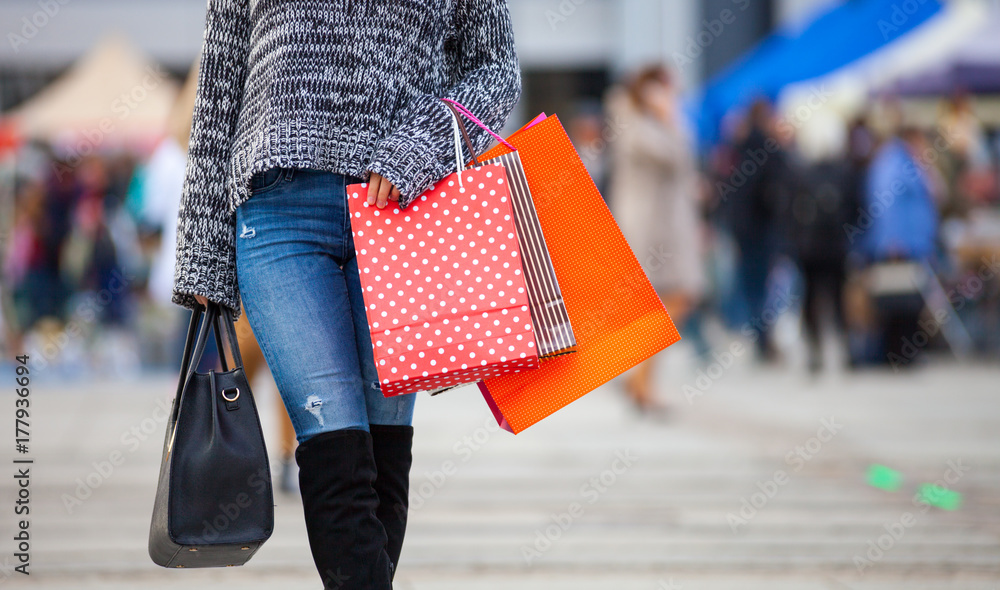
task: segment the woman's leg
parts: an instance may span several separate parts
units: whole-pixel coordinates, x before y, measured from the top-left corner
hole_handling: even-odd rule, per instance
[[[281,460],[280,488],[283,492],[294,493],[298,491],[298,482],[297,467],[294,460],[294,451],[296,447],[296,436],[294,428],[281,397],[276,395],[275,402],[278,407],[279,432]]]
[[[356,256],[352,256],[344,266],[353,317],[360,368],[365,386],[365,394],[367,413],[377,471],[375,487],[379,500],[376,515],[385,528],[387,539],[386,550],[394,566],[398,564],[407,522],[408,504],[409,474],[412,462],[412,451],[413,429],[411,425],[416,394],[408,394],[385,398],[382,393],[374,361],[371,335],[367,320]],[[353,239],[348,248],[353,251]]]
[[[353,252],[346,249],[350,233],[343,176],[316,170],[297,170],[284,173],[284,182],[267,183],[237,210],[237,273],[245,310],[279,389],[300,443],[295,454],[311,552],[326,588],[389,588],[392,565],[386,552],[386,533],[375,513],[379,503],[374,487],[376,473],[361,371],[344,263]]]
[[[368,422],[345,273],[331,251],[338,226],[327,217],[337,211],[323,204],[322,185],[307,177],[294,179],[286,186],[255,195],[237,209],[237,229],[247,228],[237,240],[237,274],[245,311],[288,411],[300,443],[322,432],[351,428],[367,430]]]
[[[279,487],[281,491],[289,493],[297,492],[298,488],[293,454],[296,442],[294,428],[291,422],[281,396],[277,395],[273,397],[277,408],[277,418],[279,422],[279,454],[281,469],[279,477]],[[259,373],[267,369],[266,361],[250,325],[244,312],[236,323],[235,327],[244,368],[248,381],[252,383]]]
[[[370,329],[368,325],[356,257],[352,256],[345,264],[343,270],[347,284],[347,291],[350,302],[360,369],[364,384],[366,411],[369,424],[409,426],[412,422],[416,394],[399,395],[386,398],[382,393],[374,360]],[[350,247],[353,249],[353,240]]]

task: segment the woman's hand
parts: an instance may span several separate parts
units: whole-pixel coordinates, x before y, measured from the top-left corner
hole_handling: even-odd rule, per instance
[[[208,306],[208,301],[206,297],[199,295],[194,295],[194,298],[203,306],[207,308]]]
[[[376,173],[371,171],[368,189],[368,197],[367,202],[369,206],[374,204],[380,209],[384,208],[389,200],[398,202],[400,194],[398,189],[387,179]]]

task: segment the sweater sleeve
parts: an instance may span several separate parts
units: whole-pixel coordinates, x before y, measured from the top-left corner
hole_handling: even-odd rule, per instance
[[[233,309],[234,318],[239,318],[240,306],[236,274],[235,247],[235,213],[230,211],[227,189],[227,171],[241,103],[249,45],[248,4],[245,0],[208,0],[206,20],[184,181],[178,214],[176,256],[172,302],[193,310],[197,305],[194,294]]]
[[[507,0],[459,0],[455,13],[456,39],[448,57],[457,67],[457,81],[440,97],[427,94],[419,95],[407,105],[400,126],[380,142],[373,155],[369,170],[386,178],[400,190],[399,206],[404,209],[418,196],[440,179],[455,171],[454,153],[450,113],[439,98],[450,98],[464,105],[491,129],[498,130],[503,126],[521,95],[521,79]],[[477,126],[468,123],[467,128],[478,153],[489,145],[492,136]]]

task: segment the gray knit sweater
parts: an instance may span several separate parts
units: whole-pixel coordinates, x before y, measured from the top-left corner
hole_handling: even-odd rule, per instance
[[[464,104],[491,128],[501,128],[520,96],[521,81],[506,0],[209,0],[184,185],[179,212],[173,302],[192,309],[197,305],[193,294],[230,307],[237,319],[241,314],[235,257],[235,209],[250,196],[250,179],[255,172],[277,166],[319,169],[364,178],[374,171],[391,181],[400,190],[400,206],[405,208],[418,195],[455,169],[451,122],[439,99],[446,96]],[[491,137],[474,126],[468,127],[477,151],[486,148]]]

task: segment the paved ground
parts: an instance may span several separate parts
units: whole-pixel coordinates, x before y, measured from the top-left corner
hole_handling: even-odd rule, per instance
[[[716,373],[707,390],[689,403],[676,386],[698,375],[663,377],[674,386],[674,413],[666,423],[635,417],[612,383],[517,437],[493,429],[486,407],[471,388],[418,402],[411,522],[396,587],[404,590],[517,588],[521,590],[810,589],[865,589],[876,588],[1000,590],[1000,367],[938,365],[901,375],[873,372],[811,380],[802,375],[738,366]],[[153,420],[158,402],[170,400],[175,384],[169,375],[130,382],[40,383],[34,384],[31,577],[0,575],[0,585],[66,590],[89,589],[315,589],[318,585],[309,557],[299,501],[294,497],[278,497],[276,533],[245,568],[163,571],[146,554],[146,540],[164,425]],[[927,509],[911,500],[920,483],[938,480],[964,495],[959,510]],[[116,450],[125,460],[71,513],[63,498]],[[13,553],[13,479],[0,475],[0,562]],[[888,492],[867,486],[864,474],[871,463],[888,465],[904,474],[900,491]],[[273,387],[267,378],[255,386],[267,430],[274,432]],[[138,445],[122,441],[124,432],[156,428]],[[13,440],[12,417],[0,426],[0,440]],[[13,413],[13,396],[5,392],[7,411]]]

